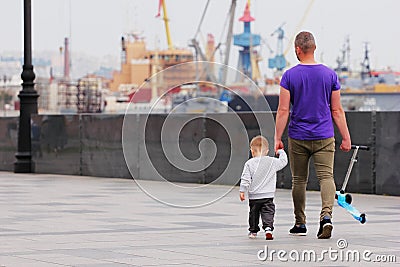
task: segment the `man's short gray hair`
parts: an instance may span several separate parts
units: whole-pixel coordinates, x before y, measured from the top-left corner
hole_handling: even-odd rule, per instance
[[[315,40],[313,35],[309,32],[303,31],[299,33],[298,33],[295,39],[295,47],[299,47],[304,53],[307,53],[315,50],[316,48]]]

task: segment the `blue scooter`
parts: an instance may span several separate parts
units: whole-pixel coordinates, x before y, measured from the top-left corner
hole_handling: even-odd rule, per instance
[[[363,225],[366,221],[366,217],[365,213],[360,213],[356,208],[351,205],[352,201],[352,197],[350,193],[345,193],[345,189],[347,185],[354,163],[357,162],[357,156],[358,150],[369,150],[369,146],[352,145],[351,149],[355,149],[354,150],[343,184],[341,189],[342,190],[336,191],[335,197],[337,200],[338,205],[342,207],[348,211],[353,217],[354,218],[362,223]]]

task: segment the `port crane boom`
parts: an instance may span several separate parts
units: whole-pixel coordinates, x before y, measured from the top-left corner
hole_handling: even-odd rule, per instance
[[[159,3],[158,14],[155,16],[158,17],[160,16],[161,9],[162,7],[163,13],[163,18],[165,26],[166,35],[167,39],[168,49],[172,50],[173,48],[173,44],[171,38],[170,30],[169,25],[169,19],[167,14],[167,10],[165,2],[165,0],[160,0]]]

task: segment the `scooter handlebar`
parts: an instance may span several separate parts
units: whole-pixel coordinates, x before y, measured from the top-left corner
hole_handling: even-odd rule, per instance
[[[369,146],[357,145],[353,145],[352,144],[351,149],[356,149],[357,146],[359,150],[367,150],[367,151],[371,148]]]

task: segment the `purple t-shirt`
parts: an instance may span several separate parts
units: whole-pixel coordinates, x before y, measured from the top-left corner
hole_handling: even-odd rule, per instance
[[[308,65],[298,64],[284,73],[280,82],[280,86],[290,91],[290,100],[292,107],[288,132],[289,137],[298,140],[319,140],[329,138],[334,136],[334,132],[330,104],[332,91],[339,90],[340,86],[339,80],[337,75],[334,71],[322,64],[312,65]]]

